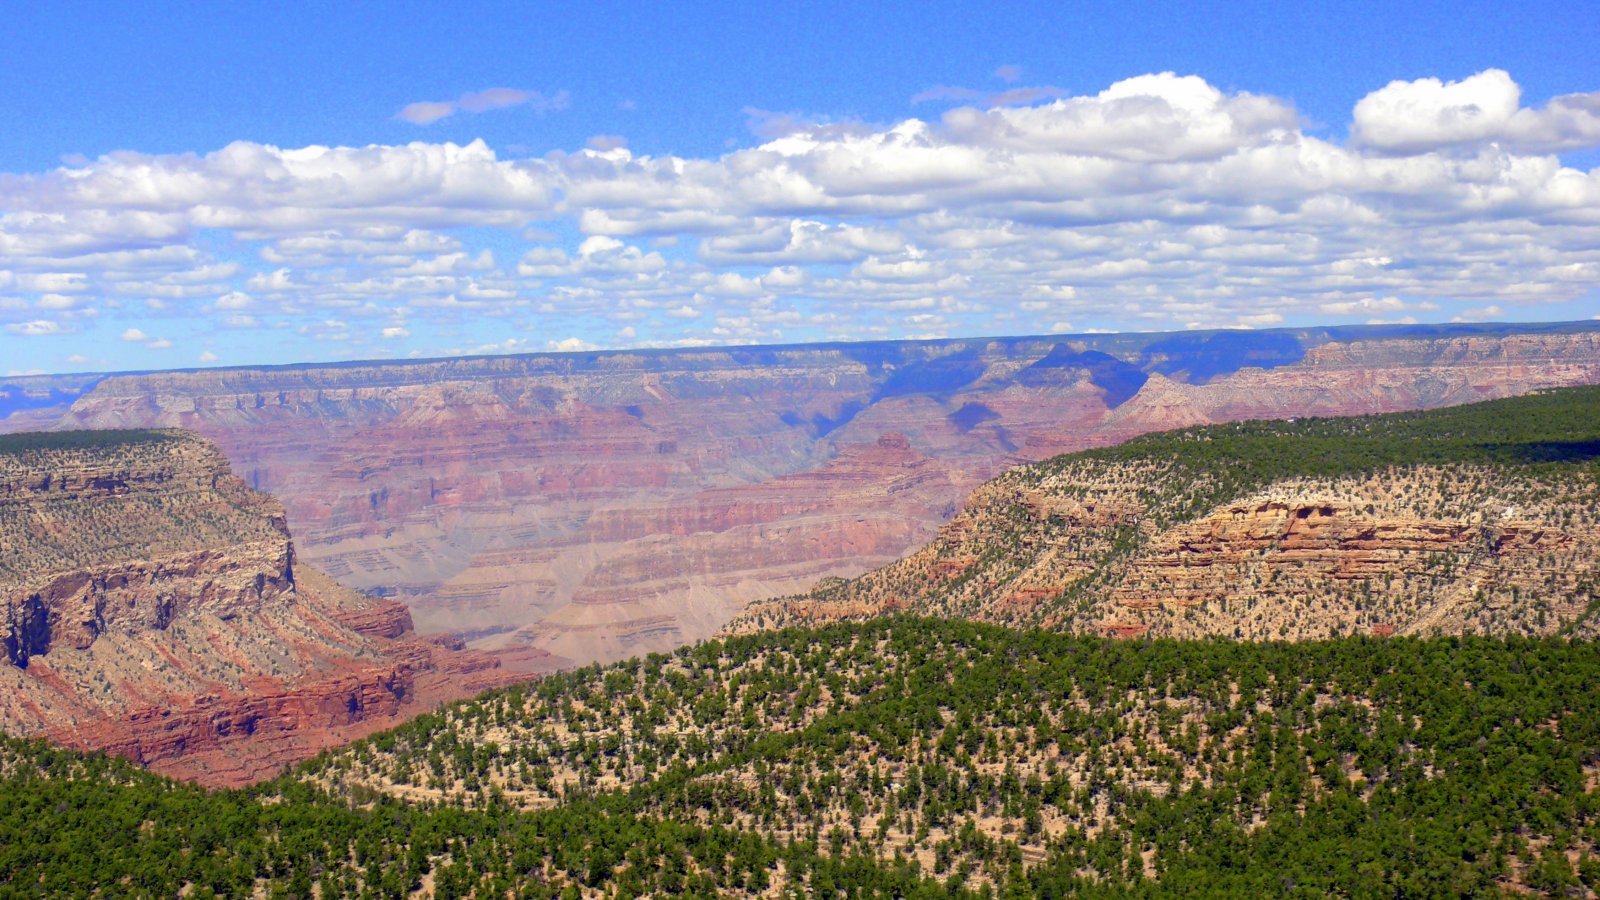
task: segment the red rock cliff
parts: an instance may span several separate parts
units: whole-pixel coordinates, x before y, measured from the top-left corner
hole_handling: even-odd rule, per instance
[[[801,591],[821,577],[853,575],[886,563],[928,539],[977,483],[1018,462],[1120,441],[1151,430],[1236,419],[1425,408],[1521,393],[1540,387],[1600,381],[1600,344],[1592,327],[1566,326],[1528,332],[1419,334],[1405,329],[1208,335],[1126,335],[486,358],[430,362],[162,373],[107,378],[78,400],[60,421],[75,426],[183,425],[215,439],[247,482],[282,497],[304,558],[350,585],[404,601],[423,632],[468,631],[478,646],[545,649],[579,662],[671,646],[705,636],[752,600]],[[904,446],[882,446],[883,434],[901,434]]]
[[[232,477],[222,453],[200,438],[171,432],[158,434],[64,435],[0,453],[0,642],[0,728],[13,733],[43,735],[72,746],[110,750],[165,772],[225,785],[249,782],[324,747],[399,721],[401,715],[504,679],[493,659],[416,639],[403,604],[363,597],[297,564],[281,506]]]

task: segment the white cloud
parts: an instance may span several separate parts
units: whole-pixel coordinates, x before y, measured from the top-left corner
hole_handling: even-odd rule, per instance
[[[410,336],[411,332],[407,328],[398,326],[383,328],[381,334],[384,339],[402,339]]]
[[[210,363],[218,361],[219,357],[214,353],[210,351],[203,351],[197,356],[197,361],[201,363]]]
[[[1501,319],[1506,315],[1503,308],[1497,305],[1490,305],[1479,308],[1472,308],[1465,310],[1451,320],[1457,322],[1475,322]]]
[[[1407,309],[1407,304],[1395,297],[1363,298],[1355,300],[1331,302],[1321,304],[1319,310],[1324,313],[1337,316],[1361,315],[1396,312]]]
[[[1391,153],[1416,153],[1495,142],[1518,151],[1540,153],[1600,146],[1600,91],[1559,96],[1538,109],[1521,107],[1521,88],[1505,70],[1490,69],[1458,81],[1445,82],[1435,78],[1393,82],[1363,98],[1355,107],[1351,135],[1358,143]]]
[[[586,146],[592,150],[603,152],[624,148],[627,143],[626,139],[619,135],[600,134],[591,136],[586,142]]]
[[[1002,333],[1032,322],[1143,329],[1402,317],[1499,306],[1509,319],[1535,307],[1548,319],[1600,288],[1600,171],[1567,167],[1552,151],[1589,145],[1596,94],[1571,94],[1528,109],[1508,75],[1493,70],[1458,82],[1398,82],[1374,91],[1355,109],[1348,143],[1318,136],[1285,99],[1220,89],[1195,76],[1161,72],[1122,80],[1097,92],[999,104],[986,92],[942,116],[884,124],[789,122],[770,138],[712,157],[647,156],[603,135],[582,149],[503,159],[484,142],[288,149],[241,141],[210,153],[163,155],[122,152],[34,174],[0,174],[0,319],[11,334],[64,333],[98,313],[136,324],[140,335],[271,328],[380,351],[385,329],[404,328],[428,348],[538,347],[548,334],[619,335],[636,344],[948,333]],[[447,101],[453,111],[504,107],[521,95],[490,90]]]
[[[1214,159],[1245,147],[1258,146],[1288,137],[1299,121],[1291,105],[1277,99],[1243,93],[1228,95],[1196,76],[1179,76],[1170,72],[1121,80],[1093,97],[1066,98],[1037,106],[980,110],[968,107],[946,113],[943,124],[964,140],[1021,149],[1057,151],[1096,157],[1146,161]]]
[[[173,343],[165,338],[153,338],[142,330],[134,327],[129,327],[120,334],[119,339],[125,342],[142,343],[147,349],[166,349],[172,347]]]
[[[576,257],[572,257],[558,248],[536,248],[524,256],[517,269],[520,274],[533,277],[556,277],[574,275],[611,275],[642,274],[663,270],[668,264],[658,252],[646,253],[615,238],[603,235],[590,235],[578,245]]]
[[[17,279],[19,287],[25,290],[62,293],[84,291],[88,287],[85,273],[44,272],[40,273],[23,274]],[[0,285],[6,284],[4,280],[0,280]]]
[[[420,101],[408,104],[396,114],[396,118],[417,125],[426,125],[450,116],[456,112],[457,107],[454,102]]]
[[[564,110],[570,104],[570,95],[565,89],[548,96],[539,92],[501,87],[463,94],[455,100],[441,101],[421,101],[408,104],[397,113],[395,118],[417,125],[427,125],[451,116],[460,111],[475,113],[520,106],[527,106],[541,113]]]
[[[296,287],[287,269],[281,268],[268,273],[257,273],[247,280],[247,285],[250,289],[266,292],[278,292],[290,290]]]
[[[749,298],[761,295],[764,291],[762,282],[758,279],[747,278],[735,272],[725,272],[716,276],[712,284],[707,287],[707,291],[712,294],[725,297]]]
[[[797,266],[789,265],[774,268],[760,278],[762,285],[770,290],[793,288],[803,285],[807,279],[805,271]]]
[[[546,346],[549,350],[557,352],[574,352],[589,351],[599,349],[596,344],[574,337],[569,337],[561,340],[548,342]]]
[[[25,336],[42,336],[64,334],[70,331],[58,322],[47,320],[33,320],[16,323],[10,323],[5,326],[7,331],[13,334]]]

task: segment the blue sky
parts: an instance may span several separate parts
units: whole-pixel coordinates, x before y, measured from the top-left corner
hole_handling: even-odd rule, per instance
[[[1285,4],[940,4],[862,9],[853,4],[334,5],[330,4],[61,4],[9,11],[0,25],[0,372],[128,369],[587,347],[1417,320],[1586,318],[1600,313],[1600,18],[1582,4],[1335,4],[1286,12]]]

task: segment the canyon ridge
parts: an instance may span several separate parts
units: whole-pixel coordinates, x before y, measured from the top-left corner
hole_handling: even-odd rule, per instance
[[[473,648],[540,665],[610,660],[683,644],[712,634],[752,602],[802,592],[823,579],[850,577],[887,564],[932,539],[975,487],[1009,467],[1166,429],[1250,419],[1348,415],[1446,406],[1600,381],[1600,322],[1543,325],[1381,326],[1240,332],[1092,335],[559,354],[4,379],[0,384],[0,430],[180,427],[213,441],[248,487],[279,497],[302,560],[369,597],[399,601],[423,634],[456,633]],[[1258,516],[1298,515],[1263,495]]]
[[[517,680],[539,662],[524,656],[520,670],[448,638],[419,638],[403,604],[354,592],[298,561],[279,502],[235,478],[217,447],[187,432],[105,431],[0,435],[0,731],[121,755],[157,771],[214,785],[243,785],[277,772],[283,764],[395,724],[438,703]]]

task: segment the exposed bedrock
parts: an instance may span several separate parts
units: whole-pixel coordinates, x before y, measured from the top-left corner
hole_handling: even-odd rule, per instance
[[[183,426],[216,440],[248,483],[282,498],[303,559],[356,588],[406,602],[421,632],[463,631],[484,647],[551,647],[579,662],[705,637],[748,602],[801,589],[820,576],[857,574],[916,547],[956,510],[973,486],[1010,465],[1173,427],[1245,418],[1364,413],[1440,406],[1600,380],[1600,346],[1593,323],[1557,326],[1328,329],[1211,335],[1122,335],[532,356],[163,373],[106,378],[58,413],[72,427]],[[605,598],[606,618],[597,618],[595,598]]]
[[[400,722],[401,717],[517,676],[483,653],[416,636],[404,604],[358,594],[297,561],[280,504],[232,476],[218,448],[193,435],[169,432],[51,438],[31,448],[0,447],[0,635],[6,654],[0,665],[0,730],[123,755],[155,769],[216,784],[241,784],[264,776],[335,743]]]

